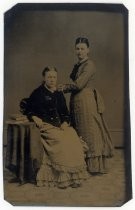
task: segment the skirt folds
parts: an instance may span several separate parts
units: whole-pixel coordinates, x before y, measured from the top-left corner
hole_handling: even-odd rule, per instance
[[[37,174],[37,185],[40,186],[52,186],[65,187],[69,186],[73,184],[81,184],[82,180],[84,180],[88,178],[87,168],[86,166],[85,159],[85,155],[83,147],[82,141],[78,136],[75,130],[71,127],[67,127],[63,130],[61,129],[48,124],[45,124],[43,129],[40,131],[41,135],[41,140],[44,150],[44,152],[42,164]]]
[[[113,146],[110,134],[109,133],[108,128],[104,119],[102,111],[98,111],[103,109],[103,103],[101,100],[101,95],[99,98],[99,92],[96,99],[95,95],[93,90],[87,88],[83,90],[77,94],[71,95],[70,110],[71,110],[72,122],[73,127],[75,128],[79,136],[82,136],[83,140],[87,143],[89,149],[87,152],[86,159],[88,170],[88,171],[94,173],[92,172],[106,173],[108,169],[107,164],[107,159],[113,156]]]

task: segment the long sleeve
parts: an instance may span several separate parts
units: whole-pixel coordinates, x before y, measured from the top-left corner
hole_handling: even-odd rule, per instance
[[[32,116],[37,116],[38,117],[39,116],[38,111],[39,113],[39,109],[38,105],[40,102],[40,98],[38,97],[39,93],[38,94],[37,90],[34,90],[30,96],[29,99],[29,104],[28,105],[29,109],[27,115],[30,120],[32,120]]]
[[[65,93],[74,91],[77,92],[84,88],[87,84],[92,78],[94,73],[95,73],[95,68],[93,63],[91,62],[84,64],[81,71],[79,75],[74,82],[73,82],[69,84],[65,84],[64,89],[64,91]]]
[[[37,107],[36,109],[37,105],[36,106],[37,102],[38,100],[39,102],[37,91],[34,90],[30,96],[29,98],[25,98],[20,101],[20,109],[21,113],[22,113],[27,116],[29,120],[32,120],[32,116],[37,116]]]
[[[65,98],[62,92],[59,92],[59,94],[57,98],[58,103],[57,106],[58,113],[60,117],[61,121],[62,124],[64,121],[65,121],[69,123],[70,121],[69,112],[67,107]]]

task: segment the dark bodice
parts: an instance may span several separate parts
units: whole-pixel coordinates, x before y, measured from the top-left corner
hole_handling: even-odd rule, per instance
[[[93,62],[93,61],[88,59],[81,63],[75,65],[71,74],[70,77],[70,78],[74,81],[69,84],[65,84],[64,87],[64,92],[66,93],[71,92],[72,94],[76,94],[83,90],[85,88],[92,89],[93,91],[94,87],[94,83],[95,71],[96,71],[95,66]]]
[[[66,121],[69,122],[69,113],[66,104],[65,98],[62,92],[55,91],[53,93],[47,89],[43,84],[36,89],[34,90],[30,96],[29,101],[29,105],[30,109],[29,116],[36,116],[40,118],[44,121],[52,124],[55,126],[60,126],[62,122]]]

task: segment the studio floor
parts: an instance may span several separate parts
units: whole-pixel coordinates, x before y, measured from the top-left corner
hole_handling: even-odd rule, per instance
[[[126,185],[124,157],[124,153],[123,149],[116,149],[114,158],[110,159],[110,173],[100,176],[92,176],[85,182],[83,184],[80,188],[71,188],[63,189],[53,188],[37,187],[36,185],[28,183],[20,186],[18,183],[9,183],[8,180],[14,176],[6,170],[4,174],[4,196],[7,201],[14,205],[23,205],[28,206],[32,205],[39,206],[37,205],[44,206],[87,206],[94,207],[105,206],[103,207],[111,206],[111,207],[124,205],[126,198]]]

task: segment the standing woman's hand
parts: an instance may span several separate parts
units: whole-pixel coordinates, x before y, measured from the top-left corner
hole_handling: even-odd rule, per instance
[[[57,89],[58,91],[62,91],[62,93],[64,89],[64,85],[63,84],[59,84]]]

